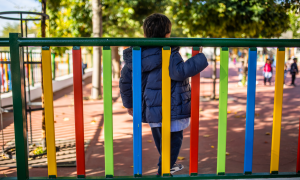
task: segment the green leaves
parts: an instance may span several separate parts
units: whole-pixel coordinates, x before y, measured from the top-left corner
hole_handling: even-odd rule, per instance
[[[243,37],[248,38],[267,37],[267,38],[280,36],[280,34],[288,29],[288,16],[286,12],[287,10],[280,4],[273,0],[265,0],[261,1],[257,0],[209,0],[205,1],[197,0],[199,1],[182,0],[180,3],[172,1],[171,10],[173,14],[173,19],[178,26],[183,29],[183,32],[187,32],[188,36],[199,37],[211,37],[220,38],[224,37],[231,38],[241,38]],[[182,6],[182,4],[188,4],[188,6]]]

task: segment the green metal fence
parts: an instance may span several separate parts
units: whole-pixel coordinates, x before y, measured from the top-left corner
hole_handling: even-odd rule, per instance
[[[216,174],[199,174],[196,172],[192,172],[188,175],[178,175],[163,177],[163,178],[186,179],[227,179],[250,178],[267,178],[290,177],[300,177],[299,171],[283,173],[278,172],[279,165],[277,161],[279,157],[279,153],[280,133],[281,122],[282,94],[281,75],[284,72],[276,74],[275,99],[274,109],[279,111],[275,113],[273,121],[273,133],[278,135],[273,137],[272,144],[271,163],[270,172],[264,173],[253,173],[247,170],[246,165],[252,165],[252,162],[245,162],[245,172],[237,174],[229,174],[225,173],[225,155],[226,151],[222,152],[226,146],[227,104],[227,89],[228,83],[226,79],[228,76],[228,47],[249,47],[253,57],[251,61],[251,72],[253,73],[256,66],[256,47],[278,47],[277,61],[279,69],[284,61],[284,47],[300,47],[300,40],[296,39],[286,40],[288,39],[232,39],[178,38],[21,38],[19,34],[15,33],[11,33],[9,39],[4,38],[0,38],[0,46],[9,46],[10,48],[12,79],[14,118],[17,165],[17,180],[36,179],[34,180],[51,178],[64,179],[76,179],[76,177],[58,177],[55,173],[56,168],[50,169],[54,174],[49,173],[47,177],[29,177],[28,168],[26,123],[25,112],[24,92],[23,83],[24,85],[23,66],[24,61],[22,58],[20,47],[25,46],[42,46],[46,57],[50,46],[74,46],[73,50],[80,50],[80,46],[105,46],[104,60],[107,68],[111,66],[110,46],[159,46],[166,50],[171,46],[190,46],[197,47],[202,46],[217,47],[221,47],[221,78],[220,96],[219,119],[219,124],[224,125],[219,127],[218,141],[220,142],[218,149],[218,169]],[[247,129],[254,128],[254,119],[252,112],[255,107],[255,84],[252,86],[248,85],[248,93],[251,92],[247,97],[247,114],[247,118],[253,117],[253,120],[246,120],[246,144],[251,144],[251,137],[247,140],[247,135],[251,135],[247,133]],[[133,176],[121,177],[113,176],[113,168],[113,162],[104,162],[111,165],[112,169],[105,169],[110,172],[106,177],[85,177],[85,175],[78,174],[77,178],[84,179],[103,179],[107,178],[126,179],[141,179],[162,178],[155,176],[142,176],[142,174],[133,174]],[[111,87],[104,87],[108,94],[104,94],[104,103],[109,112],[107,116],[111,116],[111,102],[108,101],[111,97]],[[112,148],[112,132],[105,131],[110,137],[105,137],[105,143],[108,142],[107,149]],[[108,80],[103,84],[107,86],[111,84],[109,75],[105,75]],[[255,78],[249,78],[251,82],[255,82]],[[104,128],[112,128],[108,123]],[[51,72],[48,67],[44,69],[48,71]],[[251,103],[248,110],[248,102],[252,102]],[[253,142],[253,133],[252,131],[252,144]],[[15,179],[13,178],[2,178],[5,179]],[[49,56],[45,60],[49,61]],[[253,123],[249,125],[248,121]],[[47,160],[52,162],[54,161],[49,159]],[[113,155],[108,152],[109,156]],[[299,154],[297,159],[300,159]]]

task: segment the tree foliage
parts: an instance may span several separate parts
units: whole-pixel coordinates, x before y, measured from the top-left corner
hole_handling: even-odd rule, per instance
[[[5,38],[9,37],[9,33],[21,33],[21,27],[19,23],[5,23],[7,24],[3,25],[3,29],[1,33],[0,37],[7,37]],[[37,31],[35,27],[28,27],[28,31],[27,32],[28,34],[35,33]],[[24,37],[25,35],[25,26],[23,23],[24,33]]]
[[[163,13],[166,6],[166,1],[145,0],[141,1],[137,0],[102,0],[102,15],[103,37],[132,37],[141,36],[142,34],[141,28],[143,20],[146,16],[154,12],[159,12]],[[92,12],[90,0],[47,0],[47,13],[50,17],[50,36],[57,37],[92,37]]]
[[[173,0],[170,10],[173,15],[173,19],[178,26],[182,29],[183,33],[187,34],[190,36],[206,37],[221,38],[254,38],[264,37],[268,38],[273,37],[277,37],[289,27],[289,18],[284,7],[281,4],[277,3],[273,0],[205,0],[207,1],[199,0],[185,0],[179,1]]]
[[[102,17],[103,37],[141,37],[143,34],[142,27],[143,19],[150,14],[156,12],[164,13],[167,1],[143,0],[144,1],[134,0],[102,0]],[[90,0],[47,0],[47,13],[50,17],[49,24],[50,37],[92,37],[92,9]],[[55,51],[61,53],[66,49],[64,48],[54,48]]]
[[[293,38],[300,38],[300,13],[298,12],[296,11],[298,10],[291,10],[289,14],[290,22],[290,30],[291,30],[293,34]]]
[[[143,19],[152,13],[157,12],[166,14],[172,20],[172,36],[183,37],[189,36],[198,37],[211,37],[220,38],[224,37],[235,38],[264,38],[279,37],[281,33],[297,23],[297,20],[292,19],[287,15],[289,11],[296,12],[299,7],[299,0],[183,0],[179,1],[175,0],[168,1],[164,0],[159,1],[151,0],[102,0],[102,15],[103,37],[141,37],[143,33],[142,28]],[[92,37],[92,12],[90,0],[47,0],[47,12],[50,16],[50,36],[55,37]],[[289,24],[291,20],[295,24]]]

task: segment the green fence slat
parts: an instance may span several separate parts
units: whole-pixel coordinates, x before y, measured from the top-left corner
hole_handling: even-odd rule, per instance
[[[218,134],[217,165],[217,174],[221,175],[225,174],[226,149],[226,141],[227,121],[227,108],[228,88],[228,48],[224,46],[221,50],[220,57],[220,75],[219,96],[219,113],[218,130]]]
[[[103,87],[104,109],[104,140],[105,162],[105,173],[106,177],[112,177],[114,174],[114,168],[113,147],[113,129],[112,108],[112,76],[111,55],[111,51],[110,47],[104,47],[103,50]]]
[[[25,106],[25,102],[24,93],[25,95],[24,86],[24,74],[22,53],[21,49],[18,43],[18,38],[21,37],[19,33],[9,33],[10,45],[10,50],[12,78],[11,77],[12,83],[12,90],[13,106],[14,122],[15,138],[16,156],[17,172],[17,176],[18,180],[25,180],[29,178],[28,165],[28,158],[27,151],[28,153],[27,144],[26,121]]]

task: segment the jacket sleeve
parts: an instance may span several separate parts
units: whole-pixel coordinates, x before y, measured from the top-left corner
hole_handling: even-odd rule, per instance
[[[169,69],[169,74],[171,79],[177,81],[182,81],[197,74],[206,68],[208,65],[207,59],[203,53],[200,53],[192,57],[185,62],[183,60],[179,52],[175,52],[175,53],[171,55]]]
[[[133,100],[132,93],[132,71],[125,65],[122,70],[121,72],[121,76],[119,81],[119,85],[121,97],[122,98],[123,106],[126,108],[131,108],[133,107],[132,98]]]

